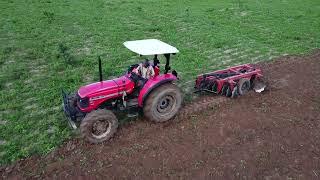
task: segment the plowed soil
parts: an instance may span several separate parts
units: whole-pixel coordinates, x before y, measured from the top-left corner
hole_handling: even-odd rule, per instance
[[[67,142],[47,156],[43,157],[35,156],[19,161],[12,165],[0,168],[0,178],[50,178],[67,179],[91,178],[118,179],[320,179],[320,55],[320,50],[308,56],[286,56],[267,63],[258,64],[262,67],[269,88],[261,94],[251,92],[244,96],[234,99],[216,96],[202,96],[184,107],[179,116],[172,121],[164,124],[154,124],[142,119],[128,123],[120,128],[117,134],[110,142],[97,145],[92,145],[80,139],[74,139]]]

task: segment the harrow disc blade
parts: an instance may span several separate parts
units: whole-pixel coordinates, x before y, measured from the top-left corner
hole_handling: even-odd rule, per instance
[[[253,89],[255,90],[253,91],[260,93],[265,90],[266,84],[262,83],[264,82],[258,81],[260,82],[255,82],[254,85]]]
[[[218,88],[218,83],[215,81],[214,81],[211,87],[211,91],[214,91],[212,92],[218,93],[217,86]]]
[[[232,92],[231,98],[235,98],[239,96],[237,88],[237,86],[235,86]]]
[[[226,95],[227,97],[231,97],[232,96],[232,92],[230,87],[229,85],[226,91]]]
[[[224,84],[221,90],[220,94],[222,95],[226,95],[227,90],[228,86],[227,84]]]

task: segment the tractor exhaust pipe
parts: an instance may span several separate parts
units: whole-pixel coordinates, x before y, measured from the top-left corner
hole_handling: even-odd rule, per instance
[[[101,83],[103,81],[102,72],[102,67],[101,58],[102,57],[98,56],[99,66],[99,78]]]

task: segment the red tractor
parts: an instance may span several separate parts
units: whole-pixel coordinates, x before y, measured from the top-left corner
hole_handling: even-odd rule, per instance
[[[100,80],[101,81],[80,87],[77,93],[73,94],[69,94],[62,91],[63,97],[63,108],[71,127],[75,129],[80,126],[80,132],[90,143],[99,143],[110,139],[116,133],[118,126],[118,120],[115,114],[120,111],[141,111],[146,118],[154,122],[164,122],[170,120],[177,114],[182,102],[182,95],[180,90],[174,83],[177,79],[177,71],[170,71],[170,56],[179,52],[176,48],[159,40],[153,39],[147,40],[129,41],[124,43],[125,47],[141,56],[154,56],[152,61],[146,60],[144,63],[131,65],[125,74],[117,78],[110,80],[102,80],[102,73],[101,60],[99,57],[99,66]],[[158,56],[163,54],[166,60],[164,74],[160,74],[160,69]]]

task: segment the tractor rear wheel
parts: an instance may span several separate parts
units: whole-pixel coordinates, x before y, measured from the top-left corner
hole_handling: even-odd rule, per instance
[[[167,83],[153,90],[149,96],[147,98],[144,104],[143,111],[145,117],[151,121],[156,122],[164,122],[169,120],[173,118],[177,113],[181,106],[182,100],[182,95],[180,90],[176,85],[169,83]]]
[[[92,143],[101,143],[101,142],[109,140],[114,135],[117,130],[118,126],[118,121],[115,115],[109,110],[102,109],[98,109],[87,114],[83,120],[82,121],[80,127],[80,131],[83,137]]]

